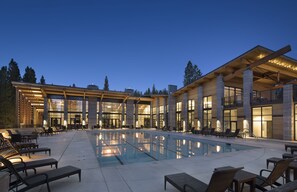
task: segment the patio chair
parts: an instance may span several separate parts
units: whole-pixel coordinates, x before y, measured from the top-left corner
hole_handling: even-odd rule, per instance
[[[271,190],[268,191],[270,192],[292,192],[297,190],[297,180],[294,180],[294,181],[284,184]]]
[[[15,143],[11,142],[14,146],[16,143],[19,148],[38,148],[38,144],[29,142],[15,142]],[[4,134],[0,133],[0,141],[4,141],[6,138],[2,135]]]
[[[42,173],[30,176],[23,177],[17,172],[12,163],[8,160],[2,157],[0,157],[0,162],[3,163],[6,168],[6,169],[10,174],[15,176],[15,180],[9,182],[9,190],[13,190],[21,192],[26,191],[35,187],[45,184],[47,185],[47,190],[50,192],[50,188],[49,183],[56,180],[71,176],[75,174],[78,174],[79,178],[79,183],[81,180],[81,169],[71,166],[67,166],[59,168]]]
[[[32,169],[34,170],[34,174],[36,174],[36,168],[47,166],[55,166],[55,168],[58,168],[58,162],[57,160],[52,158],[46,159],[42,159],[38,160],[30,161],[25,162],[21,157],[14,157],[10,158],[5,158],[10,161],[13,160],[14,162],[12,163],[14,168],[19,172],[21,171],[25,172],[26,175],[28,175],[28,174],[27,170]],[[3,169],[3,165],[2,168],[0,165],[0,170]],[[4,158],[5,157],[1,156],[0,157]]]
[[[31,153],[43,152],[47,153],[48,152],[50,157],[51,153],[51,149],[46,147],[40,148],[25,148],[25,149],[20,147],[19,148],[17,144],[13,145],[9,140],[4,140],[5,144],[6,142],[6,147],[11,149],[16,152],[20,155],[24,154],[28,155],[29,159],[31,157]],[[9,157],[11,156],[7,156],[5,157]]]
[[[285,150],[287,151],[288,148],[291,148],[289,149],[293,148],[297,148],[297,143],[287,143],[289,144],[285,144]]]
[[[238,171],[244,168],[242,167],[238,168],[233,168],[215,169],[208,185],[201,181],[185,173],[181,173],[169,175],[165,175],[164,188],[166,191],[166,182],[170,183],[180,191],[184,192],[186,191],[207,192],[214,192],[212,191],[221,192],[225,192],[231,185],[233,181],[233,179],[237,171]]]
[[[291,161],[292,163],[293,159],[282,159],[276,162],[274,167],[273,170],[263,169],[260,172],[260,176],[259,174],[256,178],[256,188],[257,188],[262,191],[266,191],[268,190],[264,187],[270,186],[272,188],[277,187],[275,186],[280,186],[281,184],[277,182],[278,179],[282,177],[283,178],[285,178],[284,174],[287,169]],[[263,172],[268,172],[269,174],[267,177],[263,176]],[[288,179],[287,177],[286,179]]]
[[[231,133],[224,135],[227,137],[237,137],[240,131],[240,129],[236,129],[235,132],[229,132]]]
[[[217,136],[222,137],[228,135],[231,131],[231,129],[226,129],[225,132],[215,132],[214,135]]]

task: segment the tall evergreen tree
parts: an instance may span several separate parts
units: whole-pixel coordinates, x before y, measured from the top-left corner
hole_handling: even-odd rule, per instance
[[[104,86],[104,90],[108,91],[109,89],[109,85],[107,76],[105,76]]]
[[[156,89],[154,83],[152,89],[152,94],[158,94],[158,90]]]
[[[8,71],[6,66],[3,66],[0,71],[0,127],[6,127],[7,125],[7,119],[6,121],[7,115],[7,108],[9,104],[7,100],[8,99],[7,95],[8,81]]]
[[[19,68],[17,63],[12,59],[11,60],[8,66],[8,77],[7,96],[7,105],[9,105],[9,106],[6,110],[6,114],[7,116],[5,120],[6,122],[6,126],[9,127],[15,127],[16,125],[16,91],[12,84],[13,81],[21,82],[21,77]]]
[[[44,84],[43,85],[45,84],[45,79],[43,75],[42,75],[40,80],[40,84]]]
[[[149,87],[144,93],[144,95],[148,96],[151,95],[151,92]]]
[[[197,65],[193,65],[191,61],[190,60],[187,64],[186,69],[185,67],[184,80],[183,82],[184,86],[185,86],[193,82],[198,79],[202,76],[202,74],[200,70]]]
[[[25,72],[23,78],[23,82],[32,83],[36,83],[36,76],[35,72],[33,68],[27,66],[25,69]]]

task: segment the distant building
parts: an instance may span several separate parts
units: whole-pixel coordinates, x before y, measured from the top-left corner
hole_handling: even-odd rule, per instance
[[[132,97],[133,90],[129,89],[125,92],[115,91],[106,91],[98,89],[83,88],[52,85],[48,85],[13,82],[17,92],[17,99],[18,123],[20,127],[32,126],[32,121],[35,126],[66,126],[71,129],[85,124],[89,128],[100,128],[141,127],[145,128],[154,127],[160,129],[164,127],[172,130],[189,131],[193,129],[202,129],[203,127],[214,128],[219,131],[223,131],[229,128],[233,131],[239,129],[248,133],[249,135],[264,138],[291,140],[297,140],[297,102],[297,60],[283,55],[290,50],[290,46],[285,47],[275,52],[261,46],[257,46],[252,49],[214,70],[192,83],[179,89],[174,85],[168,85],[168,95],[153,95],[149,97]]]

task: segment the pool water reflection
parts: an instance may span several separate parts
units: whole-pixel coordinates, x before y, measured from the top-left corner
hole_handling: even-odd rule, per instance
[[[109,166],[129,164],[131,163],[140,162],[156,161],[168,159],[175,159],[186,158],[194,156],[200,156],[209,155],[215,153],[223,153],[254,148],[254,147],[218,142],[206,140],[201,140],[194,138],[186,138],[185,136],[172,134],[165,132],[150,131],[118,130],[103,130],[89,135],[94,146],[96,154],[101,166]]]

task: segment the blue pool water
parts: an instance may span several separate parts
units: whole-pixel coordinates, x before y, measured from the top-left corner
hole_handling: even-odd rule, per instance
[[[156,161],[168,159],[175,159],[186,158],[194,156],[202,156],[217,153],[223,153],[249,149],[253,149],[254,147],[226,143],[194,138],[187,138],[181,135],[171,134],[166,132],[129,130],[103,130],[101,131],[92,132],[89,136],[94,147],[98,159],[101,166],[106,167],[106,166],[123,165],[138,162],[143,162]]]

